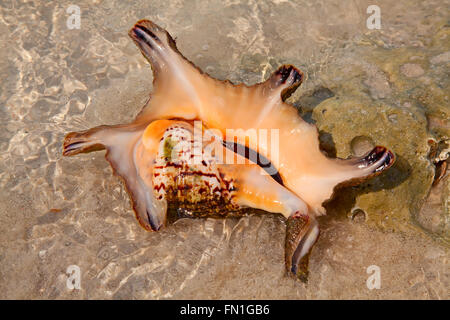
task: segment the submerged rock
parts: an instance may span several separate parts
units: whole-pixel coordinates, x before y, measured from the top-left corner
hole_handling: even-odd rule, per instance
[[[410,48],[388,49],[359,47],[357,52],[366,59],[354,60],[353,67],[347,67],[344,74],[338,66],[348,65],[353,57],[342,57],[336,60],[336,66],[331,66],[326,81],[336,95],[322,101],[312,109],[306,106],[320,130],[323,149],[331,155],[345,158],[357,154],[372,145],[382,144],[393,150],[398,157],[397,163],[389,170],[379,177],[359,187],[347,188],[342,192],[337,192],[337,199],[328,203],[328,210],[351,216],[354,210],[362,210],[365,214],[367,224],[386,230],[409,232],[413,230],[420,232],[424,230],[436,238],[450,241],[448,179],[444,179],[438,186],[431,188],[436,175],[440,175],[435,168],[448,158],[450,130],[449,122],[450,114],[448,99],[448,79],[445,75],[445,67],[428,67],[427,58],[421,51]]]
[[[349,214],[355,207],[365,212],[367,223],[380,227],[384,230],[401,231],[408,231],[415,226],[410,222],[418,213],[430,190],[434,176],[434,167],[427,158],[429,151],[427,125],[426,117],[419,112],[402,108],[397,108],[385,103],[376,103],[362,96],[351,96],[341,97],[337,96],[324,101],[314,109],[313,118],[321,131],[330,133],[333,139],[334,146],[327,145],[325,149],[335,148],[339,157],[345,158],[353,155],[352,148],[355,144],[355,138],[385,145],[397,155],[397,162],[391,169],[378,177],[358,187],[347,188],[342,192],[338,193],[337,199],[328,204],[328,211],[340,211],[345,214]]]
[[[427,230],[448,240],[450,237],[450,217],[449,213],[450,195],[450,181],[447,176],[431,188],[428,198],[417,215],[417,222]]]
[[[408,63],[401,66],[400,70],[403,75],[410,78],[418,77],[424,74],[424,71],[420,65]]]

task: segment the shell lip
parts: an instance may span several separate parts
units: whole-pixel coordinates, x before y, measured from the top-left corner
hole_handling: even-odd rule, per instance
[[[356,161],[350,164],[360,166],[363,168],[372,166],[379,162],[372,172],[365,176],[350,179],[342,182],[334,186],[333,191],[330,197],[323,202],[319,210],[324,210],[323,213],[325,212],[324,206],[331,202],[336,196],[337,192],[343,188],[355,186],[360,184],[370,179],[379,175],[383,172],[390,168],[395,163],[396,159],[396,155],[390,150],[385,147],[381,146],[376,146],[365,156],[356,160]]]
[[[163,224],[164,223],[156,223],[152,217],[152,215],[146,210],[147,217],[151,228],[154,231],[158,231],[162,228]]]
[[[153,46],[149,40],[147,36],[149,36],[154,40],[159,43],[159,40],[157,36],[147,28],[144,26],[136,24],[130,31],[130,35],[131,34],[138,39],[135,40],[139,40],[139,44],[141,41],[147,45],[153,50]]]
[[[387,169],[393,165],[394,163],[396,158],[394,153],[386,148],[382,146],[376,146],[364,159],[368,166],[382,159],[383,159],[382,163],[378,165],[374,172],[374,173],[378,173],[383,171]]]
[[[376,146],[364,156],[360,158],[357,158],[353,160],[350,159],[349,162],[350,165],[356,166],[361,169],[377,165],[376,166],[373,171],[369,176],[362,178],[370,178],[373,174],[377,174],[387,169],[393,165],[396,159],[395,154],[390,150],[383,146]]]
[[[232,141],[222,140],[222,145],[232,151],[248,159],[255,159],[257,165],[261,168],[268,174],[278,183],[284,186],[283,180],[278,170],[272,162],[272,161],[257,151],[245,145],[240,144]],[[240,150],[244,151],[241,154]]]
[[[386,169],[387,169],[393,165],[395,161],[395,157],[394,153],[389,150],[388,150],[384,161],[383,164],[376,169],[375,172],[382,171]]]

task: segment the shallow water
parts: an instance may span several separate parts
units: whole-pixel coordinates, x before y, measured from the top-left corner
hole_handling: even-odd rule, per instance
[[[136,221],[122,183],[114,176],[102,152],[62,159],[61,146],[65,134],[103,124],[124,123],[133,119],[147,99],[152,87],[152,70],[127,35],[128,30],[139,18],[151,19],[169,31],[176,39],[180,51],[202,69],[217,78],[252,84],[264,80],[279,64],[292,63],[306,72],[307,80],[289,101],[302,107],[301,114],[309,120],[318,103],[340,92],[344,96],[359,90],[372,101],[386,103],[402,109],[409,102],[411,112],[426,115],[423,126],[426,138],[448,139],[448,68],[450,57],[448,22],[449,1],[376,1],[381,9],[381,30],[368,30],[366,25],[368,1],[173,1],[169,4],[159,1],[75,1],[81,10],[81,28],[69,30],[66,23],[70,1],[0,1],[0,120],[0,298],[54,299],[111,298],[266,298],[270,299],[339,298],[393,298],[448,299],[449,278],[447,224],[442,228],[433,224],[439,210],[426,201],[427,217],[411,218],[402,216],[401,227],[373,223],[347,218],[348,208],[338,208],[319,220],[322,232],[310,260],[310,279],[306,286],[286,277],[284,267],[284,220],[279,216],[253,215],[239,219],[182,220],[158,233],[145,232]],[[66,270],[69,265],[78,265],[81,271],[81,289],[68,290]],[[377,265],[381,271],[381,289],[368,290],[367,267]],[[380,65],[391,59],[396,66],[397,51],[411,58],[395,72],[382,71]],[[417,103],[405,101],[418,90],[429,90],[431,97]],[[347,155],[335,136],[337,156]],[[410,80],[405,84],[397,79],[398,73]],[[346,79],[356,70],[365,74]],[[406,197],[405,210],[413,212]],[[386,215],[395,216],[397,207]],[[448,220],[447,206],[443,217]],[[397,185],[407,186],[408,180]],[[425,155],[421,161],[429,163]]]

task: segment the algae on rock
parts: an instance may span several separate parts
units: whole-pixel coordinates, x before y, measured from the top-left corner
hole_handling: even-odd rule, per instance
[[[399,231],[406,231],[414,228],[410,218],[416,216],[427,196],[434,178],[434,167],[427,158],[429,150],[428,142],[427,122],[426,117],[420,112],[410,109],[394,107],[382,102],[376,103],[362,96],[356,97],[348,96],[344,97],[336,96],[320,103],[313,111],[313,117],[320,131],[330,133],[333,138],[338,157],[345,158],[352,156],[352,141],[357,137],[366,137],[376,145],[386,146],[396,154],[397,160],[394,166],[385,173],[358,186],[346,189],[347,205],[354,206],[345,210],[360,209],[366,213],[368,223],[386,230]],[[326,146],[327,150],[334,146]]]

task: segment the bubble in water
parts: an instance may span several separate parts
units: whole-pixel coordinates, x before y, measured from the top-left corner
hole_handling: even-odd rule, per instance
[[[359,223],[367,221],[366,220],[366,213],[361,209],[357,208],[357,209],[352,210],[351,219],[355,222]]]
[[[351,146],[352,153],[356,156],[362,156],[374,148],[374,144],[372,140],[368,137],[364,136],[358,136],[354,138],[353,138],[350,144]]]

